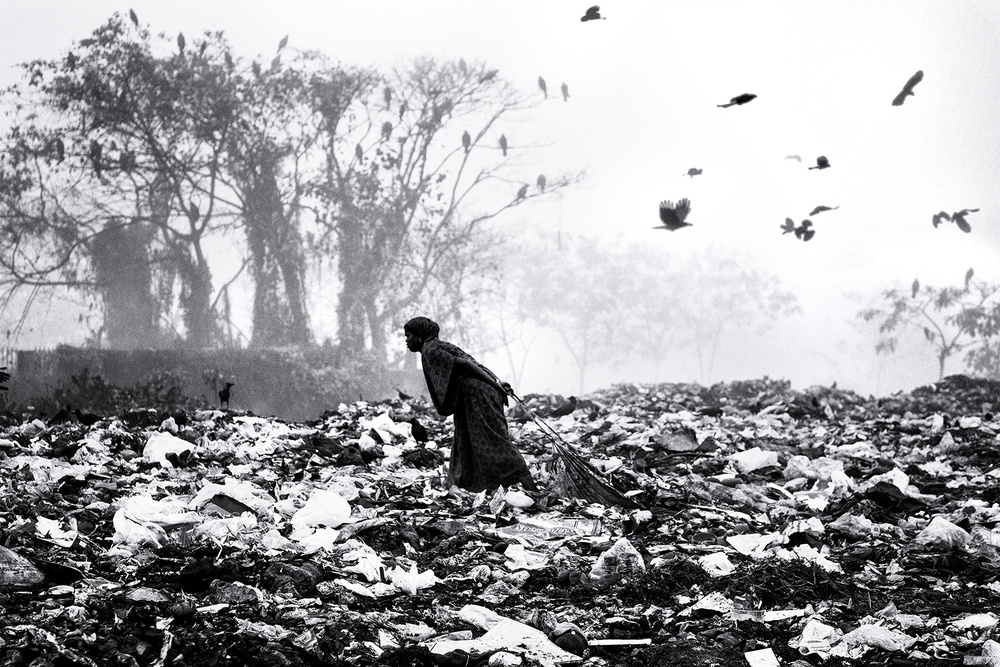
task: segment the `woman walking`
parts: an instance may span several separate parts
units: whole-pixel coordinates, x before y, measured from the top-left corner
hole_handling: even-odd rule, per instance
[[[441,416],[453,415],[455,431],[450,460],[448,483],[473,492],[478,492],[519,483],[528,491],[538,491],[525,460],[511,441],[504,412],[510,387],[459,347],[439,339],[439,325],[426,317],[416,317],[405,323],[404,332],[407,348],[412,352],[420,352],[425,380],[434,406]]]

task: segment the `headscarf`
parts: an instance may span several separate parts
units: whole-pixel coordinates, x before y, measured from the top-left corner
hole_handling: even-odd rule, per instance
[[[404,331],[412,333],[423,341],[437,338],[439,333],[440,328],[438,324],[429,318],[420,316],[410,319],[404,326]]]

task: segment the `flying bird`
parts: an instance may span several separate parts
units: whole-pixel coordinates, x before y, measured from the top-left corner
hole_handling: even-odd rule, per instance
[[[944,211],[940,211],[940,212],[932,216],[932,225],[936,228],[940,225],[942,220],[951,220],[951,215]]]
[[[912,284],[911,289],[911,298],[915,298],[918,293],[920,288],[920,284],[919,280],[915,278]]]
[[[506,157],[507,155],[507,150],[508,146],[506,136],[502,134],[499,140],[499,145],[502,151],[503,156]]]
[[[951,221],[957,224],[960,229],[965,233],[969,233],[972,231],[971,227],[965,218],[970,213],[980,211],[976,208],[974,209],[964,209],[958,212],[953,212],[951,216]]]
[[[786,160],[791,159],[793,159],[799,162],[802,162],[802,159],[800,155],[794,154],[790,154],[785,157]]]
[[[600,15],[600,8],[597,4],[587,9],[586,13],[580,20],[584,22],[592,20],[597,20],[603,19],[607,18]]]
[[[464,149],[466,153],[470,150],[471,144],[471,138],[470,134],[466,131],[464,131],[462,137],[462,144]]]
[[[528,185],[524,184],[517,192],[517,200],[525,199],[528,189]]]
[[[819,156],[816,160],[816,166],[809,167],[810,170],[815,169],[820,169],[820,170],[828,168],[831,166],[827,157],[823,156]]]
[[[568,99],[569,95],[568,89],[568,85],[566,83],[562,83],[561,86],[561,91],[564,102],[569,100]]]
[[[536,184],[538,188],[541,192],[544,192],[547,184],[547,180],[544,174],[540,174],[536,180]]]
[[[902,89],[892,101],[892,106],[902,106],[908,96],[914,96],[913,88],[922,80],[923,76],[922,70],[918,70],[915,74],[913,74],[903,87]]]
[[[716,105],[719,107],[729,107],[735,105],[743,105],[748,103],[757,97],[757,95],[748,93],[745,93],[732,98],[729,103]]]
[[[836,210],[840,206],[830,207],[823,205],[819,205],[812,210],[809,215],[816,215],[819,213],[827,211]]]
[[[690,201],[685,198],[678,201],[676,205],[669,201],[664,201],[660,203],[659,210],[659,216],[663,226],[654,227],[654,229],[662,229],[674,231],[692,224],[685,221],[690,212]]]
[[[687,171],[685,175],[687,175],[693,178],[695,175],[699,175],[703,173],[702,169],[692,167]]]
[[[782,230],[783,235],[786,234],[795,232],[795,225],[794,221],[790,218],[786,218],[785,223],[780,226]]]
[[[139,26],[139,21],[137,16],[134,10],[130,9],[129,12],[129,16],[134,25],[137,27]]]
[[[815,230],[811,229],[812,223],[810,220],[806,219],[795,229],[795,236],[803,241],[809,241],[815,234]]]
[[[543,77],[539,75],[538,81],[538,85],[540,89],[541,89],[543,93],[545,98],[547,99],[547,85]]]

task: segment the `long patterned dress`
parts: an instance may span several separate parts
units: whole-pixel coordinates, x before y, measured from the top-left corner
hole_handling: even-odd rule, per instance
[[[462,358],[478,364],[473,358],[455,345],[432,338],[424,342],[421,352],[423,370],[433,404],[440,415],[454,415],[455,433],[451,453],[448,483],[473,492],[511,485],[519,481],[530,480],[530,474],[524,458],[511,441],[504,412],[502,395],[494,387],[464,374],[455,362],[456,358]]]

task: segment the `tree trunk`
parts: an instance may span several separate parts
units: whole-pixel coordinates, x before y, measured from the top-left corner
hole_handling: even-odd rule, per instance
[[[104,305],[104,330],[108,347],[115,349],[132,349],[144,347],[156,347],[159,343],[158,316],[159,308],[152,294],[152,273],[148,251],[152,233],[150,228],[139,226],[126,227],[109,223],[91,242],[90,251],[95,277]]]

